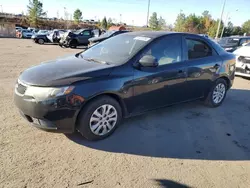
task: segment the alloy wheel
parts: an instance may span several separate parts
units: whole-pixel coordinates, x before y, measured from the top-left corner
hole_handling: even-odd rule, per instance
[[[44,40],[43,39],[39,39],[38,42],[39,44],[43,44],[44,42]]]
[[[213,102],[216,104],[220,103],[224,98],[225,96],[226,91],[226,87],[223,83],[219,83],[214,89],[212,97],[213,97]]]
[[[105,135],[111,131],[115,126],[117,122],[118,116],[117,111],[114,106],[113,106],[109,104],[105,104],[96,109],[91,116],[89,124],[91,131],[96,135],[101,136]]]

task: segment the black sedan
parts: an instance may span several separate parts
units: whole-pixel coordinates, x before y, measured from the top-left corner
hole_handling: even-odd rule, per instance
[[[207,38],[192,34],[182,33],[152,32],[129,32],[106,40],[81,53],[29,68],[20,75],[17,81],[15,89],[15,103],[23,117],[37,127],[49,131],[71,133],[77,130],[86,138],[90,140],[102,139],[112,134],[122,119],[149,111],[157,108],[198,99],[203,99],[208,106],[217,107],[221,105],[233,83],[235,71],[235,55],[226,52],[218,45]]]
[[[89,39],[88,38],[89,43],[89,47],[93,46],[94,45],[107,39],[120,34],[125,33],[130,31],[123,30],[121,31],[107,31],[107,32],[103,34],[98,37],[93,37]]]
[[[94,33],[92,29],[81,29],[74,32],[69,32],[61,38],[60,42],[59,43],[60,46],[75,48],[78,46],[83,45],[87,46],[89,43],[88,39],[93,37],[94,35]]]

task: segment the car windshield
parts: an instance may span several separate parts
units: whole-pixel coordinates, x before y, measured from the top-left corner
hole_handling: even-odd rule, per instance
[[[121,64],[125,63],[130,59],[141,49],[148,44],[151,40],[151,38],[142,36],[138,36],[129,34],[130,35],[119,35],[108,39],[94,46],[78,55],[78,57],[80,57],[86,59],[93,59],[111,64]]]
[[[237,45],[239,41],[239,38],[223,38],[219,41],[218,42],[219,44],[224,45]]]
[[[101,35],[101,37],[108,37],[115,33],[117,31],[107,31],[107,32]]]

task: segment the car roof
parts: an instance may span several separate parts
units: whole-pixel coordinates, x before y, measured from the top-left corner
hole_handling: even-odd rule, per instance
[[[244,38],[250,38],[250,36],[232,36],[228,37],[222,37],[225,38],[235,38],[239,39]]]
[[[199,35],[200,34],[196,34],[181,32],[176,32],[160,31],[138,31],[134,32],[128,32],[124,34],[128,35],[141,36],[152,38],[156,38],[168,35],[176,34],[183,35],[196,36],[201,37],[205,38],[204,37]]]
[[[92,30],[90,28],[83,28],[81,29],[76,30],[79,31]]]

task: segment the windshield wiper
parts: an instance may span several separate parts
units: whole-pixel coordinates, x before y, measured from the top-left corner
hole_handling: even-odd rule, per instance
[[[107,64],[109,65],[110,64],[105,61],[102,61],[97,59],[91,58],[84,58],[84,60],[98,62],[96,63]],[[82,55],[81,57],[83,58]]]

